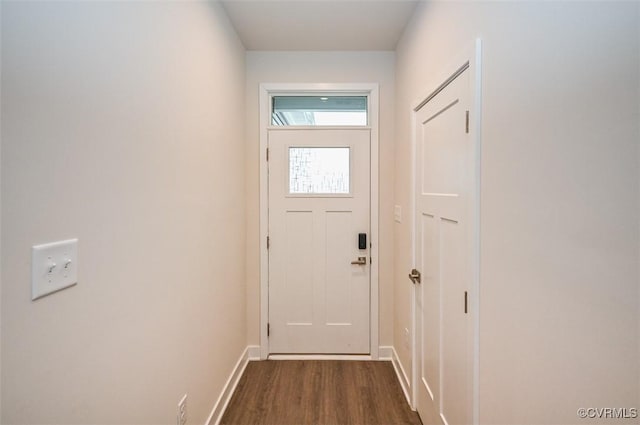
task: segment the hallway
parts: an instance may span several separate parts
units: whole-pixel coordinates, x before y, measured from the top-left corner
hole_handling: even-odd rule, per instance
[[[247,374],[230,406],[234,425],[256,420],[242,415],[256,413],[265,421],[389,422],[412,423],[421,405],[434,405],[433,423],[586,425],[595,422],[578,417],[579,408],[640,408],[640,1],[239,0],[151,1],[0,1],[0,423],[13,425],[56,424],[173,425],[181,412],[188,411],[186,425],[217,425],[246,366]],[[316,146],[296,135],[307,126],[274,129],[274,98],[297,95],[301,97],[364,96],[367,104],[366,138]],[[307,149],[338,149],[344,165],[335,198],[359,200],[368,210],[363,221],[320,189],[306,204],[291,182],[293,158],[307,158]],[[369,363],[256,362],[299,353],[350,353]],[[34,260],[34,247],[77,239],[77,261]],[[78,281],[35,300],[32,282],[62,276],[70,263]],[[464,75],[464,96],[438,100],[452,75]],[[422,195],[441,199],[436,212],[417,208]],[[435,100],[433,119],[420,116],[421,102]],[[342,330],[351,327],[351,313],[358,316],[358,340]],[[268,203],[271,186],[281,192],[280,204]],[[434,136],[450,134],[455,127],[456,145]],[[447,419],[463,403],[465,418]],[[287,345],[283,335],[307,345]],[[272,284],[281,273],[288,285]],[[474,155],[454,156],[471,146]],[[359,303],[347,303],[358,288]],[[276,392],[276,383],[295,395]],[[296,402],[311,409],[289,410]],[[448,175],[444,185],[431,184]]]

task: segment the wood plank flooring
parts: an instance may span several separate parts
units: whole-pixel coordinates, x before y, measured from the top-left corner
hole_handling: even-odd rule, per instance
[[[220,423],[224,425],[414,425],[421,425],[418,415],[410,409],[399,384],[391,363],[387,361],[288,360],[282,361],[267,361],[249,362]]]

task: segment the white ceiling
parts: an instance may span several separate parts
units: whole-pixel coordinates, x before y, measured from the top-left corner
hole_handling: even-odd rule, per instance
[[[224,8],[247,50],[394,50],[409,20],[418,1],[414,0],[221,0]]]

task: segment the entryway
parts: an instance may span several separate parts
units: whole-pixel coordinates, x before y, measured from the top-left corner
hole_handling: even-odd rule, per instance
[[[269,129],[269,353],[274,354],[369,354],[370,247],[368,242],[370,211],[370,130],[354,128],[346,129],[306,129],[300,130],[285,127]]]
[[[377,85],[328,85],[313,85],[263,86],[261,100],[261,143],[265,150],[265,160],[261,167],[261,231],[266,241],[261,260],[261,300],[262,312],[261,359],[272,355],[357,355],[372,359],[378,358],[377,205],[377,166]]]

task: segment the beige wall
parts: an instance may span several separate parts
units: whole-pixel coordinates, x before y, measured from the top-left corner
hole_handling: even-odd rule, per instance
[[[259,161],[261,157],[259,150],[259,83],[379,83],[380,93],[380,124],[379,128],[380,156],[380,211],[379,232],[380,264],[379,268],[380,324],[380,345],[391,345],[393,338],[392,328],[393,314],[393,200],[394,150],[393,146],[394,126],[394,70],[395,56],[393,52],[246,52],[246,116],[247,184],[246,188],[247,218],[247,306],[248,343],[259,345],[260,306],[259,281]]]
[[[245,264],[244,50],[219,5],[193,2],[3,2],[2,21],[2,384],[2,423],[98,423],[175,424],[178,399],[188,392],[189,423],[204,423],[233,367],[246,345]],[[32,244],[79,237],[79,285],[36,301],[30,301],[30,251]]]
[[[410,196],[410,150],[410,109],[414,100],[454,57],[479,36],[484,42],[483,90],[480,329],[480,422],[487,424],[548,423],[565,424],[578,422],[577,407],[634,407],[638,405],[638,287],[639,211],[638,34],[639,22],[636,3],[588,2],[432,2],[420,5],[397,50],[396,202],[408,209]],[[401,329],[410,325],[410,283],[405,275],[411,264],[410,222],[396,225],[395,312],[395,348],[403,347]],[[410,354],[400,348],[401,362],[410,371]]]

